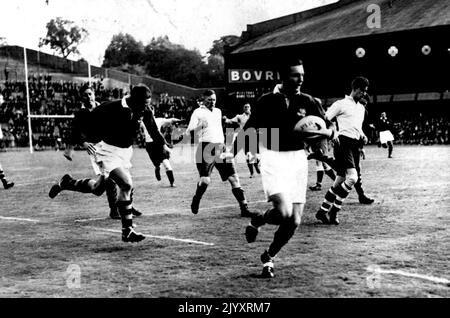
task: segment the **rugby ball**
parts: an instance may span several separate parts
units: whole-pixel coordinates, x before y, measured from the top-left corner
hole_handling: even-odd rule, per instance
[[[327,129],[325,121],[321,118],[317,116],[310,115],[303,118],[295,125],[294,131],[299,134],[306,139],[317,139],[326,138],[324,131]]]

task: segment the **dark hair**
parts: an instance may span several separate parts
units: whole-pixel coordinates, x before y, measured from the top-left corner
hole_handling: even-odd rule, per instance
[[[204,90],[203,96],[204,96],[208,97],[216,94],[214,90],[209,89],[205,91]]]
[[[352,85],[352,90],[361,89],[361,90],[369,86],[369,81],[367,78],[360,76],[358,77],[357,77],[353,80],[351,85]]]
[[[95,92],[94,88],[88,84],[83,85],[80,89],[80,95],[84,94],[86,90],[90,89],[91,90],[94,92]]]
[[[283,64],[281,64],[278,66],[280,74],[282,77],[290,72],[291,67],[303,65],[303,61],[300,59],[290,57],[292,58],[288,58],[283,61]]]
[[[152,93],[149,87],[144,84],[138,84],[131,89],[131,91],[130,95],[132,99],[137,100],[145,100],[151,98],[152,94]]]

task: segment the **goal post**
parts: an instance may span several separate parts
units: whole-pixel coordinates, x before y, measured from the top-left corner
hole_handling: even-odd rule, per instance
[[[26,97],[27,120],[28,124],[29,148],[31,155],[34,151],[33,138],[32,119],[73,119],[75,115],[37,115],[31,114],[30,101],[30,94],[28,80],[28,71],[27,50],[25,46],[23,47],[24,61],[24,70]],[[90,86],[92,82],[91,73],[91,66],[88,62],[88,82]]]

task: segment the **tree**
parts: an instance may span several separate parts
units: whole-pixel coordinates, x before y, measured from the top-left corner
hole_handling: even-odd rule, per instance
[[[219,40],[215,40],[214,39],[213,44],[212,48],[207,52],[211,55],[217,55],[224,56],[225,46],[231,46],[235,45],[240,41],[240,37],[238,36],[232,35],[228,35],[226,36],[222,36]]]
[[[141,65],[144,57],[144,47],[141,41],[137,41],[132,35],[120,33],[113,36],[112,40],[105,52],[103,67],[116,67],[121,66],[127,64],[131,66],[134,65]]]
[[[66,59],[70,54],[80,54],[77,48],[79,44],[83,42],[88,35],[88,31],[85,29],[77,26],[74,22],[69,20],[65,20],[60,17],[55,18],[57,19],[52,19],[46,24],[47,29],[47,33],[45,37],[40,40],[39,47],[43,46],[50,45],[50,48],[55,51],[60,55]]]
[[[184,46],[177,44],[171,42],[167,36],[162,36],[164,37],[153,38],[149,44],[145,47],[145,66],[148,73],[152,76],[160,78],[177,83],[195,87],[201,85],[201,75],[204,70],[205,64],[202,60],[202,56],[198,50],[187,50]]]

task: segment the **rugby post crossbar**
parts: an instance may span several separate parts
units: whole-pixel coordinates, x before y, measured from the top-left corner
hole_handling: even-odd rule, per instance
[[[30,104],[29,88],[28,81],[28,73],[27,58],[27,54],[25,46],[23,47],[24,57],[24,64],[25,80],[26,94],[27,112],[28,126],[30,153],[33,153],[34,148],[33,147],[32,128],[31,123],[31,119],[38,118],[42,118],[65,119],[73,119],[74,115],[31,115]],[[88,62],[88,71],[89,85],[91,85],[91,66]]]

